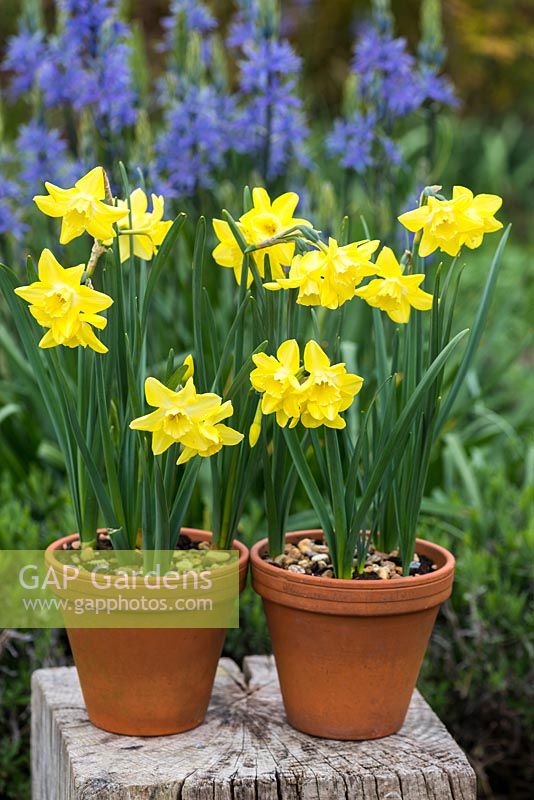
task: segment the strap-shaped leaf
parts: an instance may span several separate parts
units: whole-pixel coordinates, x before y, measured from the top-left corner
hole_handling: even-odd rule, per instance
[[[171,545],[171,532],[168,507],[162,473],[159,460],[155,457],[153,472],[153,484],[155,511],[154,517],[155,531],[155,550],[166,550],[173,549],[174,542]]]
[[[214,380],[212,386],[212,391],[217,391],[220,387],[220,382],[224,373],[229,367],[229,360],[234,342],[236,331],[241,324],[245,313],[250,304],[252,298],[248,295],[239,306],[225,340]]]
[[[169,515],[169,525],[171,536],[171,547],[176,542],[182,526],[185,515],[189,507],[191,499],[196,483],[201,464],[201,460],[200,456],[195,456],[187,463]]]
[[[203,328],[202,321],[202,278],[206,236],[206,218],[201,217],[197,225],[193,255],[193,280],[192,291],[193,313],[193,328],[194,348],[196,367],[196,382],[200,391],[207,391],[207,379],[202,332]]]
[[[358,506],[356,517],[357,521],[363,519],[372,502],[373,497],[381,482],[385,471],[388,465],[396,456],[403,446],[412,426],[414,416],[419,410],[425,399],[425,394],[436,379],[454,350],[467,333],[467,328],[456,335],[433,362],[408,400],[401,414],[392,429],[386,445],[378,457],[373,468],[363,496]]]
[[[35,330],[31,325],[29,312],[24,302],[14,294],[19,282],[14,272],[7,266],[0,264],[0,288],[3,293],[23,344],[24,350],[29,361],[35,378],[64,457],[72,496],[77,525],[81,530],[82,524],[82,514],[78,478],[72,439],[62,407],[61,399],[58,393],[58,387],[51,382],[43,361],[42,354],[38,347],[38,338]]]
[[[148,277],[144,298],[141,317],[142,323],[142,329],[146,330],[146,321],[150,302],[162,271],[165,266],[168,259],[181,231],[186,219],[186,214],[182,212],[175,219],[151,265]]]
[[[56,379],[70,428],[72,432],[83,461],[84,466],[87,471],[101,510],[104,516],[106,526],[118,528],[117,520],[114,509],[104,485],[98,468],[89,449],[74,409],[65,391],[63,380],[56,358],[53,353],[50,362],[54,370]]]
[[[483,331],[497,279],[503,252],[511,230],[510,224],[503,234],[493,258],[477,312],[475,320],[469,339],[467,347],[452,386],[443,402],[438,419],[436,431],[440,431],[447,420],[453,405],[475,356]]]
[[[333,545],[333,527],[331,515],[327,505],[311,471],[297,433],[295,429],[286,428],[284,430],[284,435],[294,463],[307,495],[318,516],[326,538],[332,548]]]

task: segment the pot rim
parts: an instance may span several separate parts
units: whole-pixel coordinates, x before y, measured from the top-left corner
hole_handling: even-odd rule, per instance
[[[55,568],[61,569],[65,566],[54,557],[54,552],[62,549],[63,544],[67,544],[80,539],[79,533],[72,533],[55,540],[45,548],[45,558],[50,558]],[[232,549],[239,552],[238,566],[240,577],[246,570],[249,558],[249,550],[243,543],[235,538],[232,543]],[[190,538],[202,541],[209,540],[213,535],[211,531],[194,528],[182,527],[180,532],[190,536]],[[107,528],[99,528],[96,533],[99,535],[107,532]],[[78,579],[90,581],[89,577],[81,574]]]
[[[265,561],[262,557],[268,547],[268,539],[264,538],[253,545],[250,551],[250,561],[254,570],[272,578],[278,577],[297,587],[308,587],[315,590],[328,589],[339,591],[344,590],[351,592],[385,591],[392,592],[420,587],[427,587],[436,582],[440,582],[445,579],[453,572],[455,564],[455,558],[447,549],[441,546],[420,538],[416,538],[416,546],[431,553],[433,558],[440,562],[437,569],[428,574],[416,576],[404,576],[394,580],[360,581],[335,578],[319,578],[315,576],[291,572],[272,565]],[[286,533],[286,541],[299,541],[303,538],[310,537],[323,538],[322,528],[305,530],[293,531]]]

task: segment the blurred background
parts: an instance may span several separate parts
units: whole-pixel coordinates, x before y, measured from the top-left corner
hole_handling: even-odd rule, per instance
[[[534,368],[533,328],[534,288],[534,94],[533,90],[534,4],[531,0],[303,0],[275,4],[274,0],[150,0],[0,0],[0,258],[24,274],[24,257],[50,245],[61,256],[52,222],[35,215],[31,199],[46,178],[66,187],[98,162],[107,168],[118,191],[118,160],[125,162],[131,181],[165,195],[167,214],[186,209],[192,222],[177,251],[171,292],[160,300],[151,346],[156,360],[171,345],[185,353],[190,343],[189,267],[195,220],[201,212],[210,218],[224,207],[239,215],[243,185],[265,185],[273,192],[298,190],[305,216],[311,214],[325,232],[336,230],[346,213],[356,234],[363,214],[374,236],[400,245],[396,214],[414,205],[424,185],[443,183],[447,195],[454,183],[504,197],[499,219],[514,224],[477,361],[434,456],[421,519],[421,535],[448,546],[458,559],[454,596],[442,611],[419,686],[468,755],[478,775],[480,798],[531,799],[534,782],[534,615],[532,603],[532,559],[534,552]],[[0,299],[0,548],[39,548],[73,528],[62,462],[5,308]],[[35,667],[70,662],[63,632],[6,630],[0,633],[0,799],[29,798],[29,678]],[[250,590],[242,602],[242,628],[227,637],[227,654],[239,660],[244,654],[270,650],[260,605]],[[471,321],[497,240],[487,236],[483,247],[471,254],[463,280],[458,326]],[[248,543],[263,535],[260,488],[250,497],[241,528]],[[209,527],[209,509],[202,485],[193,503],[191,523]],[[68,263],[83,261],[85,249],[72,243]],[[222,292],[217,315],[223,322],[231,307]],[[297,508],[292,527],[309,522]]]

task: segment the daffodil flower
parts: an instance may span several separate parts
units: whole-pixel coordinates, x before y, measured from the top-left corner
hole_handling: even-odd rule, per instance
[[[460,186],[454,186],[452,200],[443,200],[430,196],[427,203],[398,217],[399,221],[411,232],[422,232],[418,253],[424,258],[439,249],[451,256],[456,256],[464,244],[473,249],[481,244],[484,233],[495,231],[501,228],[502,224],[493,218],[503,202],[497,195],[477,195],[475,198],[470,190]]]
[[[252,192],[253,208],[240,217],[238,226],[248,245],[261,245],[299,225],[312,226],[307,220],[293,217],[300,196],[292,192],[285,193],[272,201],[264,188],[254,188]],[[241,282],[243,255],[228,224],[220,220],[213,220],[213,227],[219,243],[213,252],[213,258],[220,266],[234,268],[237,283]],[[268,254],[272,278],[285,277],[283,268],[290,266],[295,250],[295,242],[279,242],[252,251],[259,275],[265,278],[265,259]],[[251,272],[246,278],[248,287],[252,283],[253,277]]]
[[[401,323],[408,323],[412,307],[419,310],[424,311],[431,309],[433,296],[421,289],[420,285],[425,278],[424,274],[405,275],[392,250],[387,247],[383,247],[376,261],[376,272],[380,277],[372,281],[366,286],[356,290],[356,295],[364,299],[370,305],[385,311],[394,322]]]
[[[323,260],[319,251],[314,251],[303,255],[296,255],[292,261],[288,277],[265,283],[264,288],[273,291],[298,288],[297,304],[308,306],[321,305],[321,299],[323,279]]]
[[[240,218],[240,222],[245,230],[247,242],[256,245],[278,236],[298,225],[312,226],[307,220],[293,217],[293,215],[299,201],[299,196],[293,192],[288,192],[278,197],[272,202],[266,190],[262,188],[254,188],[252,192],[253,208]],[[290,265],[295,249],[295,242],[284,242],[254,251],[253,255],[261,277],[265,277],[265,256],[269,256],[272,278],[284,277],[283,267]]]
[[[357,375],[348,373],[343,363],[331,365],[330,360],[317,342],[311,340],[305,345],[303,367],[301,363],[298,343],[294,340],[287,340],[279,346],[276,358],[262,353],[252,356],[257,368],[250,375],[252,386],[262,394],[261,409],[263,414],[276,413],[277,425],[295,427],[300,420],[305,427],[314,428],[324,425],[333,428],[344,428],[346,423],[339,414],[348,408],[363,384],[363,379]],[[252,447],[259,429],[251,429],[250,434]]]
[[[467,197],[470,203],[466,212],[467,216],[475,222],[477,227],[465,234],[464,244],[471,249],[477,249],[481,244],[485,233],[495,232],[502,229],[503,225],[500,221],[496,220],[494,216],[502,205],[502,198],[496,195],[488,194],[480,194],[475,196],[468,188],[460,186],[453,186],[453,201],[462,197]]]
[[[329,358],[316,341],[312,340],[306,343],[304,354],[304,368],[310,374],[301,386],[303,397],[301,412],[301,423],[308,428],[316,428],[323,425],[327,427],[341,429],[346,426],[346,421],[339,415],[350,407],[356,394],[360,391],[363,384],[363,378],[355,374],[348,373],[344,363],[331,365]]]
[[[145,381],[145,394],[147,403],[157,410],[131,421],[130,428],[152,432],[152,450],[155,455],[159,455],[178,442],[183,448],[177,463],[183,464],[195,455],[208,457],[216,453],[225,445],[236,445],[244,438],[242,434],[220,422],[233,414],[233,407],[230,401],[223,403],[221,398],[213,393],[198,394],[191,376],[187,381],[184,387],[178,391],[173,391],[152,376]]]
[[[262,394],[262,402],[261,409],[263,414],[276,413],[277,422],[282,428],[290,422],[290,427],[294,427],[299,420],[302,395],[302,389],[298,375],[300,368],[300,353],[298,343],[293,339],[282,343],[277,351],[276,357],[263,353],[259,353],[252,356],[256,368],[250,373],[250,380],[253,387]]]
[[[131,247],[134,255],[145,260],[151,260],[164,240],[172,224],[172,220],[163,220],[164,208],[164,197],[151,194],[152,204],[152,211],[148,213],[148,197],[141,188],[137,188],[130,195],[130,201],[131,215],[124,217],[118,222],[119,234],[119,250],[121,263],[129,259]],[[128,202],[119,199],[116,206],[121,209],[129,210]],[[126,230],[132,230],[131,234],[121,233]]]
[[[63,218],[60,236],[60,244],[66,244],[86,231],[97,240],[104,241],[111,239],[115,236],[113,225],[127,215],[127,210],[109,205],[101,201],[105,198],[105,186],[103,167],[96,167],[75,183],[72,189],[63,189],[49,182],[44,183],[49,195],[34,196],[34,200],[38,208],[46,215],[57,218]]]
[[[355,296],[355,290],[364,277],[376,274],[376,267],[369,259],[379,246],[378,240],[364,240],[341,247],[335,239],[330,238],[328,244],[293,259],[288,277],[280,278],[275,282],[267,282],[264,287],[271,290],[299,288],[297,303],[311,306],[320,305],[327,308],[336,309]]]
[[[81,283],[85,268],[83,264],[69,268],[63,268],[49,249],[44,249],[38,263],[38,272],[39,280],[29,285],[15,289],[15,293],[30,304],[29,310],[39,324],[49,329],[38,344],[42,349],[62,345],[70,347],[87,346],[100,353],[107,353],[107,348],[96,336],[91,326],[100,329],[104,329],[108,321],[98,313],[109,307],[113,301],[109,296]]]

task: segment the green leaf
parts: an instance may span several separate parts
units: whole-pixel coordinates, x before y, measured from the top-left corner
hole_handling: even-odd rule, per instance
[[[243,301],[238,308],[226,337],[216,374],[212,386],[212,391],[217,391],[220,387],[220,382],[224,373],[228,368],[228,363],[231,353],[237,329],[241,325],[245,313],[252,299],[249,294]]]
[[[119,528],[112,504],[106,491],[97,466],[90,451],[81,428],[74,409],[66,393],[56,354],[52,353],[50,362],[54,370],[57,383],[67,417],[69,426],[73,434],[83,460],[84,466],[87,471],[94,491],[105,519],[106,526]]]
[[[309,500],[317,514],[324,532],[324,533],[333,553],[335,546],[333,532],[333,526],[330,512],[318,487],[307,461],[297,433],[295,429],[286,428],[284,429],[284,435],[294,463]]]
[[[41,352],[38,347],[38,338],[35,327],[31,323],[29,313],[25,303],[13,293],[19,283],[18,278],[10,268],[0,263],[0,288],[3,293],[20,337],[27,357],[30,363],[34,378],[37,384],[63,454],[65,461],[78,529],[82,528],[82,512],[78,477],[73,443],[59,393],[59,387],[52,383],[45,367]]]
[[[377,374],[377,381],[378,385],[384,385],[390,372],[389,367],[389,360],[387,355],[387,351],[382,316],[379,309],[372,308],[374,332],[375,334],[375,354]]]
[[[193,255],[193,284],[192,288],[193,308],[193,327],[196,382],[201,392],[207,390],[207,379],[202,332],[203,327],[202,320],[202,275],[206,236],[206,218],[201,217],[197,225]]]
[[[425,394],[438,377],[448,359],[456,347],[468,332],[467,329],[457,334],[432,363],[408,400],[400,416],[391,431],[386,444],[377,459],[368,482],[363,496],[358,506],[356,517],[357,521],[361,520],[371,505],[373,497],[381,482],[384,474],[388,466],[402,448],[409,434],[415,414],[419,410],[425,399]]]
[[[186,464],[169,516],[169,524],[171,535],[171,547],[174,545],[178,538],[183,522],[185,516],[188,510],[197,479],[201,464],[201,460],[200,456],[195,456]]]
[[[253,208],[253,203],[251,190],[250,190],[249,186],[245,186],[243,192],[243,207],[244,213],[246,213]]]
[[[184,224],[187,216],[181,212],[174,221],[155,257],[152,262],[148,277],[143,303],[141,318],[141,325],[143,332],[146,328],[146,323],[149,305],[163,268],[164,268]]]
[[[154,517],[155,529],[155,550],[166,550],[173,549],[171,542],[171,533],[168,509],[162,473],[159,461],[156,457],[154,461],[153,476],[155,495],[154,499],[155,503],[155,513]]]
[[[436,435],[442,429],[448,418],[451,410],[476,353],[483,332],[500,267],[502,255],[512,226],[509,225],[502,236],[492,261],[475,320],[469,339],[467,347],[452,386],[443,402],[436,426]]]
[[[118,475],[115,460],[114,446],[110,429],[108,408],[106,400],[106,387],[101,359],[97,359],[96,368],[96,384],[95,389],[98,407],[98,419],[102,443],[105,468],[107,480],[116,516],[120,527],[124,530],[126,525]]]
[[[143,407],[139,385],[139,379],[143,377],[134,366],[130,344],[128,335],[124,334],[124,349],[126,365],[127,379],[129,395],[129,403],[133,412],[134,418],[142,416],[143,411]],[[128,423],[132,420],[127,420]]]
[[[352,554],[347,546],[347,524],[344,489],[344,479],[337,431],[325,426],[325,448],[334,519],[336,544],[334,569],[337,577],[352,577]]]
[[[243,364],[235,377],[226,394],[226,399],[235,400],[240,391],[246,386],[248,391],[250,387],[250,372],[255,367],[251,356],[266,350],[268,343],[265,339],[252,353]]]

